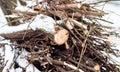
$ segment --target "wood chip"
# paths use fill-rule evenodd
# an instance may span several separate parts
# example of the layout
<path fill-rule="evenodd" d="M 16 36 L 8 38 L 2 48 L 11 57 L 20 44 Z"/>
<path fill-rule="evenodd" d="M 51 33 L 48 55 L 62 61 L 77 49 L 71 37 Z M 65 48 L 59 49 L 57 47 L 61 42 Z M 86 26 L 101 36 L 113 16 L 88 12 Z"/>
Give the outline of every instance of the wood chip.
<path fill-rule="evenodd" d="M 66 29 L 62 29 L 58 31 L 57 32 L 54 36 L 54 40 L 56 44 L 61 45 L 65 43 L 65 41 L 66 43 L 69 37 L 69 33 Z"/>
<path fill-rule="evenodd" d="M 98 71 L 99 72 L 100 72 L 100 65 L 98 64 L 97 63 L 94 67 L 94 69 Z"/>

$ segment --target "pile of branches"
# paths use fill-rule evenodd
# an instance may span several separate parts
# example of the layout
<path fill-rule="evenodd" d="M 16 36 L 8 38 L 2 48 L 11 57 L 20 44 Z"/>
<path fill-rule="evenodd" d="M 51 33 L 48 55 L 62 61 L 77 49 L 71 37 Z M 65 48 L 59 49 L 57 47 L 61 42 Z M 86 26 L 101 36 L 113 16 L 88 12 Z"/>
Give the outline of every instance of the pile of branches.
<path fill-rule="evenodd" d="M 49 33 L 41 29 L 35 30 L 31 30 L 23 31 L 7 34 L 1 34 L 5 39 L 9 39 L 10 40 L 14 43 L 16 42 L 17 43 L 12 45 L 16 48 L 24 49 L 30 53 L 30 55 L 25 58 L 38 69 L 38 70 L 48 72 L 97 72 L 108 72 L 113 71 L 111 72 L 116 72 L 120 71 L 117 67 L 118 66 L 109 62 L 110 57 L 104 54 L 105 53 L 110 53 L 116 56 L 118 56 L 117 55 L 111 47 L 111 45 L 107 38 L 106 34 L 102 33 L 106 31 L 105 29 L 106 27 L 101 25 L 98 20 L 106 21 L 101 19 L 106 13 L 103 11 L 96 9 L 93 4 L 88 4 L 78 3 L 72 0 L 46 0 L 46 1 L 38 3 L 37 5 L 29 7 L 29 8 L 34 9 L 37 13 L 23 12 L 20 13 L 24 13 L 24 19 L 30 19 L 35 16 L 33 15 L 43 14 L 47 15 L 53 18 L 54 20 L 59 21 L 55 26 L 54 30 L 57 32 L 53 33 L 55 34 Z M 38 5 L 41 4 L 45 4 L 43 3 L 47 3 L 46 7 Z M 15 67 L 19 67 L 19 66 L 16 62 Z"/>

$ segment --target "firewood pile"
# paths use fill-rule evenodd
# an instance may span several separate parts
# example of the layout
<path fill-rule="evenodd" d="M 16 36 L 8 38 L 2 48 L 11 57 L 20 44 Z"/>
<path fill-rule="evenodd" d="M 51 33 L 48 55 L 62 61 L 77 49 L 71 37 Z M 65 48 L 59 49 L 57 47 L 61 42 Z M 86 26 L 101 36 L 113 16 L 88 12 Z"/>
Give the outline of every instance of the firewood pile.
<path fill-rule="evenodd" d="M 18 11 L 23 15 L 23 21 L 30 20 L 39 14 L 43 14 L 53 18 L 56 22 L 54 26 L 54 28 L 55 32 L 53 33 L 48 32 L 41 28 L 41 29 L 34 30 L 30 29 L 22 31 L 12 33 L 4 34 L 0 34 L 0 36 L 4 37 L 6 39 L 10 40 L 13 44 L 10 45 L 16 48 L 13 49 L 15 49 L 19 48 L 20 52 L 23 49 L 30 53 L 30 54 L 25 57 L 29 63 L 36 67 L 39 71 L 48 72 L 119 72 L 120 70 L 118 69 L 116 64 L 110 62 L 110 57 L 104 54 L 106 53 L 110 53 L 116 56 L 117 56 L 117 54 L 111 47 L 111 45 L 106 36 L 110 34 L 107 30 L 108 26 L 104 26 L 98 21 L 103 21 L 108 22 L 102 19 L 101 18 L 106 14 L 104 11 L 96 9 L 94 4 L 90 4 L 78 3 L 72 0 L 46 0 L 44 1 L 39 3 L 34 6 L 29 6 L 29 8 L 33 9 L 36 13 Z M 19 67 L 19 65 L 15 60 L 14 68 Z M 43 6 L 44 3 L 47 6 Z M 6 44 L 2 44 L 3 47 Z M 102 33 L 106 32 L 106 34 Z"/>

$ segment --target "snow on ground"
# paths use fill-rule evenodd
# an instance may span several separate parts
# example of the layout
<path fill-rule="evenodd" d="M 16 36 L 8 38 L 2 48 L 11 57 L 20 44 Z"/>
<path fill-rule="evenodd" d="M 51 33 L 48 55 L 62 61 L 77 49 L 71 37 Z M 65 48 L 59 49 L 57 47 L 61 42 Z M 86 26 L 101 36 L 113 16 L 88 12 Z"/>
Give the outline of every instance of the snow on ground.
<path fill-rule="evenodd" d="M 5 25 L 4 27 L 0 27 L 0 34 L 5 33 L 11 33 L 19 31 L 21 31 L 29 29 L 33 29 L 34 30 L 42 28 L 43 29 L 48 32 L 52 33 L 56 32 L 54 30 L 55 19 L 54 21 L 51 17 L 41 14 L 39 15 L 37 15 L 33 20 L 31 23 L 27 23 L 16 26 L 11 26 Z M 47 27 L 46 28 L 46 26 L 47 26 Z"/>
<path fill-rule="evenodd" d="M 109 26 L 111 26 L 116 28 L 116 29 L 120 28 L 120 1 L 116 1 L 118 2 L 112 2 L 105 4 L 104 8 L 102 9 L 105 11 L 110 13 L 103 18 L 109 21 L 114 23 Z M 108 24 L 107 23 L 107 25 L 108 25 Z"/>
<path fill-rule="evenodd" d="M 107 55 L 109 58 L 109 62 L 116 64 L 118 64 L 119 65 L 118 68 L 120 68 L 120 42 L 120 38 L 114 36 L 110 36 L 112 37 L 109 37 L 109 41 L 111 42 L 112 49 L 116 50 L 115 51 L 117 56 L 115 56 L 112 54 L 103 52 L 101 52 L 105 54 L 103 55 Z"/>
<path fill-rule="evenodd" d="M 0 27 L 1 27 L 7 24 L 7 22 L 1 9 L 0 7 Z"/>
<path fill-rule="evenodd" d="M 103 10 L 107 11 L 111 14 L 105 16 L 104 19 L 106 19 L 111 22 L 112 22 L 114 23 L 110 25 L 106 23 L 108 26 L 111 26 L 116 28 L 112 31 L 115 31 L 119 33 L 120 36 L 120 8 L 119 10 L 120 6 L 120 1 L 113 1 L 115 2 L 111 2 L 106 4 L 105 5 Z M 116 45 L 111 48 L 115 49 L 118 49 L 120 51 L 120 39 L 119 37 L 110 36 L 109 39 L 112 44 L 112 45 Z M 119 57 L 116 57 L 110 54 L 110 56 L 113 60 L 115 62 L 119 64 L 120 64 L 120 56 L 119 54 Z M 118 55 L 119 53 L 120 55 L 120 53 L 119 51 Z M 119 68 L 120 68 L 120 67 L 119 66 Z"/>

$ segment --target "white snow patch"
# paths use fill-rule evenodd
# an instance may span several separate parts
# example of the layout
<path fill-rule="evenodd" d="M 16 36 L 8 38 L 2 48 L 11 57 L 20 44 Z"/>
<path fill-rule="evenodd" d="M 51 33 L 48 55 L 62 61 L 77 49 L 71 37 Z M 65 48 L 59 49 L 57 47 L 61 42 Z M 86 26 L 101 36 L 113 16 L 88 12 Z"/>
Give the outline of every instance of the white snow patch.
<path fill-rule="evenodd" d="M 25 58 L 26 55 L 27 57 L 27 54 L 30 54 L 24 50 L 23 51 L 16 60 L 16 61 L 21 67 L 25 68 L 29 63 Z"/>
<path fill-rule="evenodd" d="M 25 6 L 19 6 L 14 9 L 17 11 L 26 12 L 30 12 L 35 13 L 37 12 Z"/>
<path fill-rule="evenodd" d="M 55 32 L 54 28 L 55 20 L 54 21 L 51 17 L 41 14 L 39 15 L 37 15 L 35 19 L 32 23 L 31 25 L 30 23 L 30 28 L 31 26 L 34 31 L 35 29 L 36 28 L 42 28 L 49 32 L 54 33 Z"/>
<path fill-rule="evenodd" d="M 41 14 L 39 16 L 38 14 L 35 18 L 32 23 L 21 24 L 17 26 L 5 26 L 0 28 L 0 34 L 6 33 L 4 34 L 9 33 L 11 33 L 25 30 L 30 29 L 36 30 L 37 29 L 41 29 L 41 28 L 48 32 L 53 33 L 55 32 L 54 28 L 55 20 L 54 21 L 51 17 Z"/>
<path fill-rule="evenodd" d="M 3 72 L 8 72 L 6 71 L 14 72 L 14 69 L 12 65 L 14 60 L 13 61 L 14 57 L 14 51 L 10 45 L 5 45 L 5 53 L 4 60 L 4 64 L 6 64 L 3 70 Z M 6 43 L 10 44 L 11 43 L 7 40 L 3 40 L 5 41 L 0 41 L 0 43 Z"/>
<path fill-rule="evenodd" d="M 99 0 L 74 0 L 77 2 L 87 3 L 91 3 L 101 1 Z"/>
<path fill-rule="evenodd" d="M 16 67 L 15 72 L 22 72 L 22 68 L 17 68 Z"/>
<path fill-rule="evenodd" d="M 26 58 L 27 55 L 30 54 L 30 53 L 24 50 L 22 52 L 16 60 L 16 61 L 20 67 L 25 68 L 26 68 L 26 72 L 40 72 L 38 69 L 31 64 L 30 65 Z"/>
<path fill-rule="evenodd" d="M 1 9 L 1 6 L 0 9 L 0 27 L 1 27 L 7 24 L 7 20 L 5 19 L 4 14 Z"/>
<path fill-rule="evenodd" d="M 27 2 L 27 6 L 33 6 L 37 5 L 36 2 L 37 1 L 39 2 L 37 3 L 43 2 L 45 0 L 30 0 L 32 1 L 28 0 Z"/>
<path fill-rule="evenodd" d="M 26 68 L 26 72 L 42 72 L 37 69 L 31 64 Z"/>

